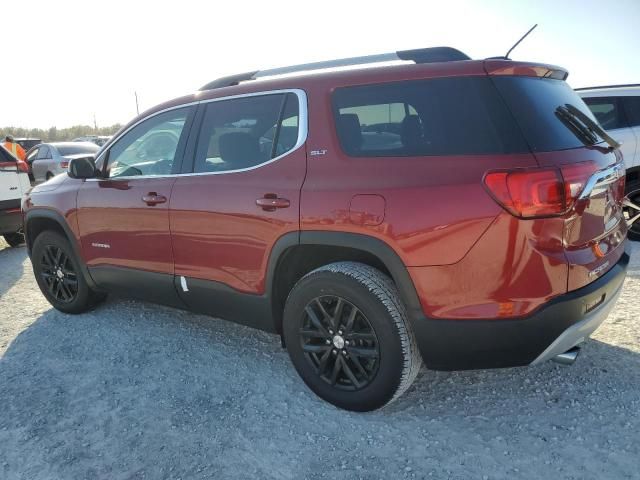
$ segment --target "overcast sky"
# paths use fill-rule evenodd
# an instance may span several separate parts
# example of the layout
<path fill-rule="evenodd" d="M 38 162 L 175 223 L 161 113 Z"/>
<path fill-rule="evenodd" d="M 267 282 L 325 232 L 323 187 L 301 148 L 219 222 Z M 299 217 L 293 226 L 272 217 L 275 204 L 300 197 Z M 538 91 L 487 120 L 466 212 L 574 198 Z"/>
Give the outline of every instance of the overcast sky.
<path fill-rule="evenodd" d="M 193 91 L 216 77 L 251 70 L 351 56 L 381 53 L 404 49 L 446 45 L 456 47 L 475 59 L 502 54 L 536 22 L 540 26 L 514 52 L 511 58 L 557 64 L 570 70 L 568 81 L 573 87 L 640 82 L 640 0 L 464 1 L 451 0 L 387 1 L 324 0 L 318 1 L 170 1 L 43 1 L 21 0 L 4 12 L 1 32 L 3 51 L 1 90 L 0 126 L 65 127 L 77 124 L 93 124 L 94 113 L 100 126 L 128 122 L 135 114 L 134 90 L 138 92 L 141 111 L 160 102 Z"/>

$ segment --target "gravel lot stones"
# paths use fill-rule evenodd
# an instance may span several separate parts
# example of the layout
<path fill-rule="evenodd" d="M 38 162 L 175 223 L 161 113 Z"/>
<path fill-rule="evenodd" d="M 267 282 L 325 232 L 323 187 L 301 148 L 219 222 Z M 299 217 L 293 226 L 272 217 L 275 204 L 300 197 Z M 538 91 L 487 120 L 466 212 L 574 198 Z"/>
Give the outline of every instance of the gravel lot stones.
<path fill-rule="evenodd" d="M 111 298 L 96 310 L 81 316 L 64 315 L 50 308 L 38 291 L 25 248 L 11 249 L 0 241 L 0 479 L 189 478 L 258 479 L 385 478 L 576 478 L 640 478 L 640 245 L 634 245 L 631 272 L 617 307 L 571 368 L 549 363 L 533 368 L 448 373 L 423 371 L 406 395 L 386 409 L 366 415 L 340 411 L 316 398 L 297 376 L 276 337 L 219 320 L 139 302 Z"/>

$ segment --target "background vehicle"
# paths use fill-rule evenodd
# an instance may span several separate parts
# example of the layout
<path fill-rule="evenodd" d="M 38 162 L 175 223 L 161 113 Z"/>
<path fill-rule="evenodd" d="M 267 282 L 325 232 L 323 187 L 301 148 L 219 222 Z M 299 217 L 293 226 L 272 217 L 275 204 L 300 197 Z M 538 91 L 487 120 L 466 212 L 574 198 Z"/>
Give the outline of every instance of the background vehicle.
<path fill-rule="evenodd" d="M 14 138 L 15 141 L 22 146 L 25 151 L 27 151 L 34 146 L 39 144 L 42 142 L 41 139 L 37 138 Z"/>
<path fill-rule="evenodd" d="M 40 183 L 45 181 L 60 173 L 66 172 L 71 159 L 94 154 L 99 150 L 99 147 L 93 143 L 87 142 L 57 142 L 55 143 L 44 143 L 39 145 L 28 152 L 27 157 L 27 161 L 31 166 L 31 171 L 35 182 Z"/>
<path fill-rule="evenodd" d="M 22 225 L 21 201 L 23 196 L 31 186 L 28 177 L 26 163 L 17 160 L 0 144 L 0 235 L 3 235 L 5 239 L 10 246 L 16 246 L 23 242 Z"/>
<path fill-rule="evenodd" d="M 94 143 L 99 146 L 101 146 L 108 142 L 111 137 L 112 136 L 108 136 L 88 135 L 90 136 L 86 136 L 75 138 L 71 141 L 76 142 L 90 142 Z"/>
<path fill-rule="evenodd" d="M 577 94 L 564 81 L 568 73 L 560 67 L 499 59 L 473 61 L 453 48 L 433 48 L 254 72 L 215 80 L 194 94 L 155 107 L 130 123 L 93 160 L 72 159 L 68 173 L 32 190 L 26 200 L 26 233 L 36 279 L 47 300 L 59 310 L 76 314 L 92 307 L 110 291 L 214 315 L 280 334 L 299 375 L 316 394 L 333 404 L 351 410 L 372 410 L 393 401 L 409 387 L 421 366 L 444 370 L 522 366 L 554 359 L 572 363 L 579 345 L 604 321 L 620 293 L 630 255 L 625 252 L 626 225 L 622 212 L 624 178 L 620 153 Z M 280 74 L 392 60 L 414 61 L 410 64 L 269 79 Z"/>
<path fill-rule="evenodd" d="M 576 89 L 596 117 L 599 122 L 621 145 L 626 171 L 626 193 L 633 206 L 640 206 L 640 85 L 619 85 L 617 86 L 609 86 L 593 87 Z M 629 229 L 628 235 L 631 240 L 640 240 L 640 221 L 636 221 Z M 627 217 L 632 218 L 640 214 L 640 209 L 627 205 L 626 212 Z"/>

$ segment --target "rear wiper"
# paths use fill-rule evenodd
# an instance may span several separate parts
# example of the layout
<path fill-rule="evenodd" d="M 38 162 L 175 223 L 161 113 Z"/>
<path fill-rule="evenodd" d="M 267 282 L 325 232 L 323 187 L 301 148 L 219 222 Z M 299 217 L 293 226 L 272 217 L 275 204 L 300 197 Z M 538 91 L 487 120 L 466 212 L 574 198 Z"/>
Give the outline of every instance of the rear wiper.
<path fill-rule="evenodd" d="M 619 148 L 621 144 L 608 135 L 602 127 L 583 112 L 574 106 L 567 103 L 565 106 L 569 113 L 576 117 L 578 119 L 592 132 L 599 136 L 613 149 Z"/>
<path fill-rule="evenodd" d="M 597 135 L 582 122 L 574 113 L 569 110 L 569 105 L 558 106 L 555 111 L 556 116 L 587 146 L 591 146 L 597 143 L 598 139 Z"/>

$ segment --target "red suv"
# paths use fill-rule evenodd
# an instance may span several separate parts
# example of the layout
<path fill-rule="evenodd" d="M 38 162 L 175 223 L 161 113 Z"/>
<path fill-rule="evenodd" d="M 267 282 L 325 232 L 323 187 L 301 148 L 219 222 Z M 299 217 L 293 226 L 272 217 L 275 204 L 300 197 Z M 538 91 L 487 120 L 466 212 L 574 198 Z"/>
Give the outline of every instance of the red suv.
<path fill-rule="evenodd" d="M 68 313 L 81 313 L 112 292 L 225 318 L 281 335 L 295 367 L 308 386 L 322 398 L 344 409 L 373 410 L 394 400 L 410 386 L 423 362 L 428 368 L 445 370 L 524 366 L 555 358 L 572 363 L 579 345 L 602 323 L 619 295 L 630 256 L 625 251 L 626 226 L 622 212 L 624 181 L 621 154 L 581 100 L 564 81 L 568 73 L 559 67 L 500 59 L 472 60 L 457 50 L 442 47 L 254 72 L 216 80 L 195 93 L 158 106 L 140 115 L 111 139 L 95 158 L 73 159 L 69 172 L 33 189 L 24 204 L 26 238 L 36 278 L 45 297 L 55 308 Z M 292 76 L 292 72 L 396 59 L 414 63 Z"/>

